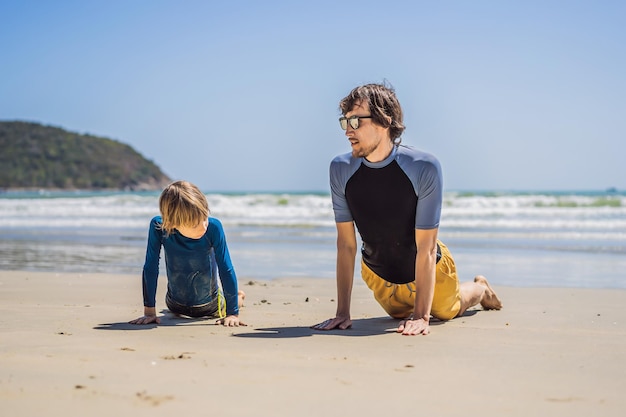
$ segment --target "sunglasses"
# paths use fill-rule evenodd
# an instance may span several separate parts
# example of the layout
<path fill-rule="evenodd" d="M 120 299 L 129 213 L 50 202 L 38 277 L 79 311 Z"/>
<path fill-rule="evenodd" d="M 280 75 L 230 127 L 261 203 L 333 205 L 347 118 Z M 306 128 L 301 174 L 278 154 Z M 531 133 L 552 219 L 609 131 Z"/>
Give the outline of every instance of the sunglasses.
<path fill-rule="evenodd" d="M 355 130 L 359 128 L 360 123 L 360 119 L 370 119 L 373 117 L 371 116 L 352 116 L 348 118 L 344 117 L 340 117 L 339 119 L 340 125 L 342 130 L 347 130 L 348 124 L 349 124 L 351 128 Z"/>

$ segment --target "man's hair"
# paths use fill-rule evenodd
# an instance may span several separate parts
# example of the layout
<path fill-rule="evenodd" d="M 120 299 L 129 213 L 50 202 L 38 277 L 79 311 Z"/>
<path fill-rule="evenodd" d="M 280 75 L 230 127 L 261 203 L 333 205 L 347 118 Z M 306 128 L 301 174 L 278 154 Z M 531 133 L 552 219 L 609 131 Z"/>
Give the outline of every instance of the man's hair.
<path fill-rule="evenodd" d="M 163 191 L 159 199 L 159 207 L 162 217 L 162 228 L 166 234 L 170 234 L 175 228 L 182 226 L 193 227 L 208 219 L 209 213 L 209 209 L 207 200 L 204 194 L 192 183 L 185 181 L 176 181 L 167 186 Z"/>
<path fill-rule="evenodd" d="M 383 127 L 390 129 L 390 139 L 394 142 L 400 137 L 405 129 L 403 122 L 403 112 L 392 85 L 384 84 L 368 84 L 356 87 L 344 98 L 340 102 L 339 108 L 344 115 L 351 110 L 359 102 L 368 103 L 373 122 Z M 388 118 L 392 119 L 389 122 Z"/>

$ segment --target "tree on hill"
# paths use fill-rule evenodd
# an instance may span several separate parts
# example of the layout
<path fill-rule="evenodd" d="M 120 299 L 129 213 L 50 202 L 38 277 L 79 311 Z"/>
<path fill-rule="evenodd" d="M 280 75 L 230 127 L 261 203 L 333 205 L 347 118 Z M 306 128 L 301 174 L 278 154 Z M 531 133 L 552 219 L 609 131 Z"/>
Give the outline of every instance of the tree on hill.
<path fill-rule="evenodd" d="M 18 121 L 5 121 L 0 123 L 0 188 L 9 189 L 13 188 L 22 189 L 36 188 L 51 189 L 110 189 L 133 190 L 153 190 L 162 188 L 171 181 L 154 162 L 146 159 L 129 145 L 107 138 L 70 132 L 61 128 L 34 123 Z"/>

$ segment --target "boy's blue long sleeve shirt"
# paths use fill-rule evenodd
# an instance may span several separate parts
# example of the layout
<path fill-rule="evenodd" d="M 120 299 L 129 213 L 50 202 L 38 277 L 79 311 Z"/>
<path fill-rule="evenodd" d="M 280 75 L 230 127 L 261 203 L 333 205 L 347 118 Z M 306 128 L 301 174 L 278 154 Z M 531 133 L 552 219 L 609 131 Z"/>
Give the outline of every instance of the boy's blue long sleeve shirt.
<path fill-rule="evenodd" d="M 143 272 L 143 289 L 144 307 L 155 307 L 161 247 L 163 247 L 168 280 L 167 289 L 169 296 L 177 303 L 188 306 L 197 306 L 206 304 L 214 300 L 218 293 L 217 276 L 219 271 L 219 277 L 226 301 L 226 315 L 235 315 L 239 314 L 238 299 L 238 287 L 236 275 L 230 257 L 224 231 L 221 222 L 215 218 L 209 218 L 207 230 L 201 238 L 194 239 L 183 236 L 175 230 L 168 235 L 161 229 L 162 221 L 161 216 L 155 216 L 151 221 L 149 230 L 146 256 Z"/>

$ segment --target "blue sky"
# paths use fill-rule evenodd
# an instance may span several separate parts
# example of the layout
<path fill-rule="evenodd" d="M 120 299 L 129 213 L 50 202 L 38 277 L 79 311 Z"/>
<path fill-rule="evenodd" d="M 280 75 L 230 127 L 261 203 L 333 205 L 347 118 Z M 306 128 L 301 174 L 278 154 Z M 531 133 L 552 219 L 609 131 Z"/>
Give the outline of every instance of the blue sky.
<path fill-rule="evenodd" d="M 0 120 L 27 120 L 115 139 L 128 144 L 161 167 L 173 179 L 188 179 L 208 191 L 328 191 L 328 165 L 334 155 L 351 150 L 338 124 L 338 101 L 358 84 L 387 81 L 394 86 L 405 113 L 404 143 L 434 153 L 442 162 L 446 190 L 601 190 L 608 187 L 626 188 L 626 2 L 614 1 L 291 1 L 30 1 L 0 2 Z"/>

